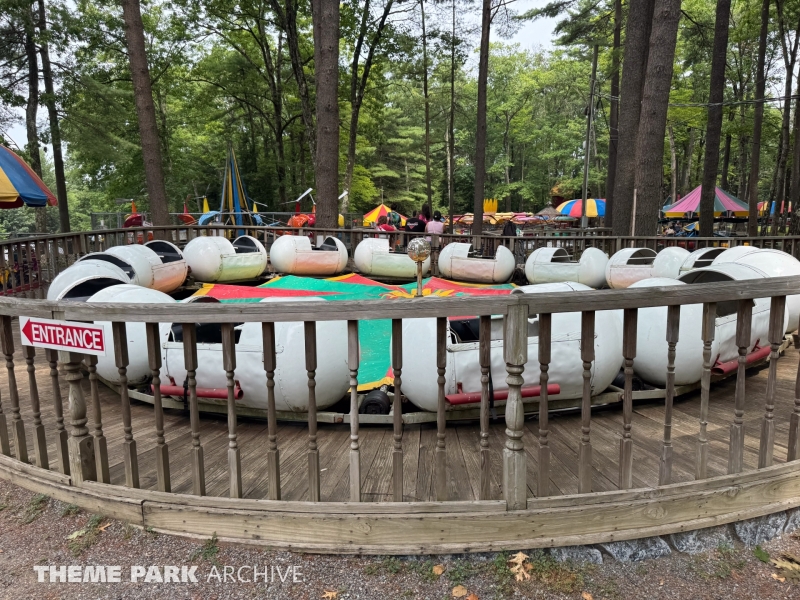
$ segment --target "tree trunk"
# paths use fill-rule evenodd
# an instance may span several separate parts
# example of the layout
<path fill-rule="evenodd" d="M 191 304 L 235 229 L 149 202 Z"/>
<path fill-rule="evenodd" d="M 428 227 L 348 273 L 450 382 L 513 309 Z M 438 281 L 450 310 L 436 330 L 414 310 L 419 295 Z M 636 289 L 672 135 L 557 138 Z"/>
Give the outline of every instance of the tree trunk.
<path fill-rule="evenodd" d="M 623 58 L 623 67 L 620 92 L 619 121 L 619 147 L 624 148 L 624 152 L 618 155 L 613 196 L 614 200 L 613 231 L 614 235 L 629 235 L 630 231 L 636 173 L 637 142 L 642 100 L 642 92 L 648 56 L 651 24 L 653 20 L 654 0 L 631 0 L 626 31 L 626 43 Z"/>
<path fill-rule="evenodd" d="M 453 218 L 454 212 L 454 177 L 455 159 L 454 136 L 455 102 L 456 47 L 455 41 L 456 31 L 456 1 L 452 0 L 452 20 L 451 43 L 450 87 L 450 99 L 448 133 L 448 183 L 448 230 L 452 235 L 454 228 Z"/>
<path fill-rule="evenodd" d="M 153 224 L 159 226 L 170 225 L 168 202 L 165 186 L 161 150 L 151 83 L 146 53 L 143 27 L 139 0 L 122 0 L 124 26 L 134 92 L 134 97 L 138 120 L 147 190 L 149 198 L 149 206 Z"/>
<path fill-rule="evenodd" d="M 732 138 L 730 134 L 725 135 L 725 142 L 723 154 L 723 159 L 720 188 L 727 191 L 729 188 L 729 172 L 730 158 Z"/>
<path fill-rule="evenodd" d="M 316 163 L 317 157 L 315 150 L 316 146 L 314 118 L 309 89 L 304 69 L 304 62 L 300 50 L 300 43 L 297 25 L 298 5 L 294 0 L 285 0 L 285 5 L 281 4 L 279 0 L 270 0 L 269 4 L 276 15 L 280 26 L 285 33 L 293 75 L 298 87 L 298 94 L 300 98 L 302 120 L 304 125 L 306 140 L 310 149 L 312 161 Z"/>
<path fill-rule="evenodd" d="M 675 139 L 672 125 L 668 124 L 668 133 L 670 152 L 671 178 L 670 176 L 671 184 L 670 189 L 671 203 L 677 202 L 677 159 Z"/>
<path fill-rule="evenodd" d="M 767 40 L 769 25 L 769 12 L 770 0 L 762 0 L 761 15 L 761 25 L 759 41 L 757 69 L 755 92 L 755 99 L 750 166 L 749 189 L 748 197 L 749 207 L 748 235 L 755 237 L 758 233 L 757 206 L 759 198 L 758 191 L 758 186 L 760 167 L 760 156 L 764 106 L 763 101 L 765 93 L 765 65 Z"/>
<path fill-rule="evenodd" d="M 430 216 L 433 214 L 432 203 L 432 189 L 431 176 L 430 153 L 430 105 L 428 83 L 428 58 L 426 28 L 425 14 L 424 5 L 426 0 L 420 0 L 422 32 L 423 64 L 423 90 L 424 102 L 425 124 L 425 156 L 426 182 L 427 202 Z"/>
<path fill-rule="evenodd" d="M 800 40 L 800 22 L 796 28 L 795 35 L 791 43 L 791 48 L 787 44 L 787 35 L 782 2 L 778 0 L 776 4 L 778 12 L 783 55 L 786 72 L 784 90 L 784 100 L 779 155 L 776 167 L 774 197 L 779 207 L 786 200 L 786 177 L 790 138 L 790 121 L 792 80 L 798 52 L 798 40 Z"/>
<path fill-rule="evenodd" d="M 617 166 L 617 153 L 619 134 L 619 104 L 620 82 L 620 63 L 619 56 L 621 44 L 622 0 L 615 0 L 614 7 L 614 26 L 612 56 L 612 73 L 610 95 L 611 93 L 609 124 L 609 141 L 606 186 L 606 209 L 604 223 L 605 227 L 613 227 L 613 220 L 616 170 Z"/>
<path fill-rule="evenodd" d="M 672 77 L 678 26 L 681 14 L 681 0 L 660 0 L 654 12 L 645 82 L 642 96 L 641 117 L 637 139 L 635 187 L 637 191 L 637 205 L 635 211 L 635 235 L 655 235 L 662 202 L 662 169 L 666 121 Z"/>
<path fill-rule="evenodd" d="M 26 125 L 27 141 L 26 150 L 29 156 L 31 167 L 38 176 L 42 178 L 42 172 L 37 123 L 37 118 L 39 99 L 39 77 L 38 56 L 34 39 L 33 16 L 31 13 L 26 21 L 25 48 L 28 66 L 28 95 L 26 107 Z M 47 233 L 46 212 L 46 207 L 39 207 L 34 209 L 36 232 L 41 233 Z"/>
<path fill-rule="evenodd" d="M 322 228 L 336 228 L 338 221 L 339 132 L 338 81 L 339 41 L 339 0 L 312 0 L 312 14 L 314 37 L 314 48 L 316 83 L 316 113 L 317 121 L 316 144 L 316 171 L 317 209 L 316 224 Z"/>
<path fill-rule="evenodd" d="M 45 103 L 48 110 L 50 134 L 53 150 L 53 158 L 60 226 L 60 232 L 65 233 L 70 232 L 69 214 L 63 155 L 61 145 L 60 127 L 58 118 L 48 44 L 46 40 L 47 32 L 46 12 L 44 0 L 38 0 L 38 23 L 43 39 L 40 45 L 40 53 L 42 60 L 42 74 L 46 91 Z"/>
<path fill-rule="evenodd" d="M 711 70 L 708 115 L 700 206 L 700 235 L 706 237 L 713 236 L 714 204 L 715 192 L 719 163 L 719 154 L 723 115 L 722 104 L 724 97 L 726 63 L 731 0 L 717 0 Z"/>
<path fill-rule="evenodd" d="M 796 235 L 800 228 L 800 214 L 797 212 L 800 207 L 800 78 L 798 78 L 796 93 L 793 127 L 793 158 L 791 170 L 791 176 L 789 192 L 789 201 L 792 211 L 792 222 L 790 230 L 791 234 Z"/>
<path fill-rule="evenodd" d="M 363 72 L 359 75 L 359 64 L 363 43 L 366 36 L 370 13 L 370 1 L 367 0 L 362 13 L 359 35 L 356 41 L 351 68 L 350 95 L 351 113 L 348 140 L 348 149 L 344 188 L 349 192 L 351 186 L 356 157 L 357 134 L 359 118 L 367 84 L 376 49 L 380 41 L 393 4 L 393 0 L 388 0 L 367 54 L 363 67 Z M 348 211 L 349 195 L 343 199 L 342 212 Z"/>
<path fill-rule="evenodd" d="M 489 51 L 491 16 L 491 0 L 482 0 L 481 36 L 479 62 L 477 104 L 477 123 L 475 147 L 475 178 L 472 235 L 481 235 L 483 227 L 483 204 L 485 191 L 487 130 L 487 92 Z"/>
<path fill-rule="evenodd" d="M 680 191 L 684 194 L 691 190 L 690 185 L 696 139 L 696 130 L 689 127 L 689 137 L 686 151 L 684 168 L 682 173 Z"/>

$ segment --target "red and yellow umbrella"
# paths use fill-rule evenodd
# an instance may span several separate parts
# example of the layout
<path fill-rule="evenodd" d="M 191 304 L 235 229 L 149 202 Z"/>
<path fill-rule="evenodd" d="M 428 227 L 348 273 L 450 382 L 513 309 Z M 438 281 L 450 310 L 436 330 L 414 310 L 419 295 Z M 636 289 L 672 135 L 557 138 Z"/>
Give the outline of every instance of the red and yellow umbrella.
<path fill-rule="evenodd" d="M 389 212 L 393 212 L 391 208 L 382 203 L 378 206 L 364 215 L 363 220 L 363 226 L 371 226 L 375 224 L 381 216 L 388 216 Z M 401 225 L 405 225 L 406 217 L 400 214 L 401 221 Z"/>

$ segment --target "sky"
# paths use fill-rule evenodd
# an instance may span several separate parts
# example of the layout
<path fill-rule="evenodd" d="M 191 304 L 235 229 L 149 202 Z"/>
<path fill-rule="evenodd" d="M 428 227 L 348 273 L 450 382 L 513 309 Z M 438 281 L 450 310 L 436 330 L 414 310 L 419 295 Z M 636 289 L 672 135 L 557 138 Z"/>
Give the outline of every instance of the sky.
<path fill-rule="evenodd" d="M 498 36 L 495 30 L 492 34 L 492 41 L 503 41 L 507 43 L 518 43 L 523 49 L 544 48 L 552 47 L 552 32 L 556 22 L 556 19 L 540 19 L 530 22 L 525 22 L 518 32 L 510 39 L 504 39 Z M 24 147 L 27 138 L 24 123 L 18 123 L 9 128 L 8 135 L 20 148 Z M 533 8 L 544 4 L 546 0 L 518 0 L 514 3 L 517 12 L 523 13 Z M 41 123 L 46 125 L 46 111 L 42 108 L 39 112 L 39 119 Z M 479 19 L 478 7 L 476 2 L 476 20 Z M 19 109 L 20 118 L 24 117 L 24 110 Z M 49 154 L 52 148 L 47 148 Z"/>

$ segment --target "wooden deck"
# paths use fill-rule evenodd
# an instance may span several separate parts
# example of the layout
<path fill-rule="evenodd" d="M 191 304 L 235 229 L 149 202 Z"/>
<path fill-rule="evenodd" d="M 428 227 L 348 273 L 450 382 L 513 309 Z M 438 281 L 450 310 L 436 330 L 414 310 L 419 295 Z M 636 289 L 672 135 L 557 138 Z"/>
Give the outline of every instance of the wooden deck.
<path fill-rule="evenodd" d="M 446 440 L 449 500 L 477 500 L 480 476 L 479 431 L 477 422 L 448 424 Z M 657 486 L 664 414 L 663 400 L 637 404 L 634 408 L 632 433 L 634 444 L 633 487 Z M 406 425 L 403 436 L 405 501 L 434 501 L 433 476 L 436 424 Z M 362 497 L 367 502 L 392 501 L 392 431 L 390 427 L 361 425 Z M 551 495 L 577 494 L 578 444 L 581 435 L 579 414 L 552 414 L 550 419 Z M 321 474 L 321 500 L 346 502 L 349 498 L 349 425 L 320 424 L 318 438 Z M 593 453 L 592 491 L 617 490 L 619 443 L 622 427 L 621 405 L 594 411 L 591 426 Z M 308 496 L 307 458 L 307 432 L 305 424 L 284 422 L 277 427 L 283 500 L 306 500 Z M 265 498 L 267 494 L 267 422 L 240 418 L 238 428 L 245 498 Z M 693 481 L 695 448 L 699 425 L 699 391 L 675 400 L 673 423 L 674 464 L 672 478 L 675 482 Z M 732 421 L 735 377 L 713 385 L 709 411 L 709 476 L 727 474 L 729 426 Z M 211 496 L 228 496 L 227 423 L 223 416 L 201 415 L 201 440 L 205 454 L 207 494 Z M 172 492 L 192 493 L 188 410 L 165 410 L 166 439 L 169 446 Z M 744 471 L 756 469 L 768 369 L 749 370 L 746 390 Z M 775 410 L 776 438 L 774 458 L 776 464 L 786 460 L 789 417 L 793 409 L 797 355 L 791 348 L 778 364 L 778 384 Z M 151 405 L 132 400 L 133 433 L 138 447 L 141 488 L 156 490 L 154 413 Z M 104 433 L 107 439 L 112 484 L 125 485 L 122 448 L 123 432 L 119 398 L 100 383 Z M 55 424 L 49 370 L 42 350 L 37 350 L 35 366 L 44 423 L 47 433 L 50 468 L 56 469 Z M 22 414 L 26 429 L 29 455 L 33 461 L 32 415 L 26 366 L 17 338 L 14 360 Z M 502 499 L 502 452 L 505 440 L 505 424 L 501 415 L 491 426 L 492 498 Z M 538 419 L 527 418 L 523 440 L 526 448 L 529 496 L 539 496 L 536 488 Z M 11 423 L 7 372 L 2 368 L 0 383 L 4 412 Z M 68 386 L 62 377 L 60 383 L 65 406 L 65 423 L 69 431 Z M 89 383 L 85 376 L 83 384 L 88 406 L 90 432 L 93 424 Z"/>

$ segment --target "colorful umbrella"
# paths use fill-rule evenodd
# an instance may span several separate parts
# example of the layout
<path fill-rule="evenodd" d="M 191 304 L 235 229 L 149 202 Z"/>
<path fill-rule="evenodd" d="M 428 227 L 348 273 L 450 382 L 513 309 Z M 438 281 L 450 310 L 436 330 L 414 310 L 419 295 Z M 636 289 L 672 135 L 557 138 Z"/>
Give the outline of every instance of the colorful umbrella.
<path fill-rule="evenodd" d="M 747 204 L 716 186 L 715 188 L 714 216 L 718 217 L 726 213 L 733 213 L 734 216 L 741 217 L 746 217 L 749 213 L 749 208 Z M 666 218 L 678 218 L 683 217 L 690 213 L 699 214 L 701 190 L 701 186 L 698 186 L 677 202 L 662 209 Z"/>
<path fill-rule="evenodd" d="M 575 199 L 563 203 L 557 207 L 557 211 L 561 214 L 573 217 L 581 217 L 582 199 Z M 587 199 L 586 216 L 591 217 L 605 216 L 605 199 Z"/>
<path fill-rule="evenodd" d="M 389 212 L 392 212 L 392 209 L 384 204 L 381 204 L 364 215 L 363 220 L 363 226 L 371 226 L 375 224 L 381 216 L 388 216 Z M 401 220 L 401 225 L 405 226 L 406 217 L 400 214 Z"/>
<path fill-rule="evenodd" d="M 414 297 L 416 282 L 403 285 L 384 284 L 357 274 L 347 274 L 337 277 L 326 279 L 292 276 L 276 277 L 258 287 L 236 285 L 206 284 L 194 296 L 208 295 L 224 303 L 241 303 L 256 302 L 269 297 L 319 297 L 326 301 L 356 300 L 388 301 L 393 299 Z M 365 320 L 359 323 L 359 338 L 361 353 L 361 362 L 359 370 L 359 391 L 370 390 L 393 382 L 390 361 L 391 319 Z M 428 278 L 423 281 L 423 295 L 447 297 L 481 295 L 507 295 L 515 287 L 511 284 L 493 285 L 466 284 L 435 278 Z"/>
<path fill-rule="evenodd" d="M 57 205 L 57 199 L 32 169 L 16 154 L 4 146 L 0 146 L 0 208 L 16 208 L 24 205 L 34 207 L 43 207 L 47 205 L 53 206 Z"/>

